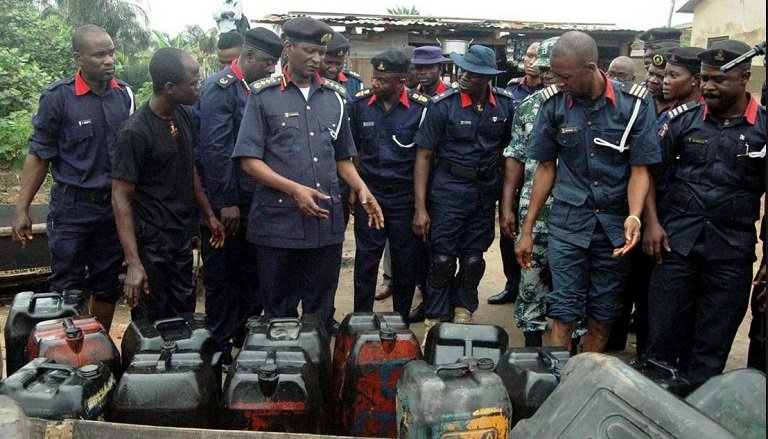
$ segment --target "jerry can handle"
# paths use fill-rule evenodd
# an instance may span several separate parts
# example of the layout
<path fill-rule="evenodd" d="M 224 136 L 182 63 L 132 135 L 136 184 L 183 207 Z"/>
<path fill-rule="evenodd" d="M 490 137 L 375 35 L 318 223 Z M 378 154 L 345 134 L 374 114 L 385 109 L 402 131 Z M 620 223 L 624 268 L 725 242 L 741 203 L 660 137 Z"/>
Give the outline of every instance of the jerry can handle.
<path fill-rule="evenodd" d="M 287 317 L 283 317 L 285 318 L 273 318 L 269 320 L 267 324 L 268 328 L 269 329 L 276 324 L 283 323 L 292 323 L 298 326 L 301 326 L 301 322 L 299 318 Z"/>
<path fill-rule="evenodd" d="M 441 372 L 448 373 L 463 375 L 471 371 L 471 365 L 466 362 L 457 362 L 453 363 L 437 365 L 435 369 L 435 374 L 439 375 Z"/>
<path fill-rule="evenodd" d="M 25 387 L 28 385 L 36 378 L 46 371 L 65 371 L 68 375 L 72 375 L 73 371 L 71 367 L 61 364 L 57 364 L 52 361 L 48 361 L 37 366 L 37 368 L 33 373 L 29 373 L 22 381 Z"/>
<path fill-rule="evenodd" d="M 58 293 L 52 292 L 47 293 L 41 293 L 33 294 L 30 299 L 28 307 L 28 310 L 30 313 L 34 311 L 35 306 L 38 299 L 43 299 L 50 298 L 62 300 L 62 296 Z"/>
<path fill-rule="evenodd" d="M 672 379 L 677 379 L 677 375 L 678 371 L 674 367 L 656 359 L 649 358 L 645 361 L 650 364 L 657 368 L 661 369 L 669 373 Z"/>
<path fill-rule="evenodd" d="M 546 367 L 552 369 L 552 372 L 555 377 L 557 382 L 559 383 L 561 379 L 561 368 L 559 359 L 550 352 L 546 351 L 541 348 L 537 348 L 538 360 Z"/>
<path fill-rule="evenodd" d="M 186 324 L 186 320 L 182 317 L 170 317 L 172 318 L 159 319 L 153 323 L 154 328 L 159 332 L 163 331 L 162 327 L 180 327 Z"/>

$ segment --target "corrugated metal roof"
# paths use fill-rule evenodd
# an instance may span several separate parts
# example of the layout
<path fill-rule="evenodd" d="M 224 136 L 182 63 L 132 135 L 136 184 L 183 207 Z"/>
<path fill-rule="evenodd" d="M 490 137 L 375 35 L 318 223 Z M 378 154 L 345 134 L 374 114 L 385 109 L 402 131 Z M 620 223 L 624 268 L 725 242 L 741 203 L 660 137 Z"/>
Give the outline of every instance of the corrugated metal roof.
<path fill-rule="evenodd" d="M 544 30 L 581 30 L 585 31 L 606 30 L 617 30 L 612 23 L 572 23 L 550 22 L 532 22 L 471 18 L 387 15 L 355 14 L 316 12 L 292 12 L 278 14 L 269 14 L 260 19 L 252 20 L 260 23 L 281 24 L 293 18 L 301 16 L 311 16 L 333 26 L 376 27 L 406 27 L 414 30 L 428 28 L 476 29 L 479 27 L 498 30 L 523 30 L 527 29 Z"/>
<path fill-rule="evenodd" d="M 679 8 L 676 12 L 681 13 L 694 13 L 695 6 L 696 7 L 703 0 L 688 0 L 684 5 Z"/>

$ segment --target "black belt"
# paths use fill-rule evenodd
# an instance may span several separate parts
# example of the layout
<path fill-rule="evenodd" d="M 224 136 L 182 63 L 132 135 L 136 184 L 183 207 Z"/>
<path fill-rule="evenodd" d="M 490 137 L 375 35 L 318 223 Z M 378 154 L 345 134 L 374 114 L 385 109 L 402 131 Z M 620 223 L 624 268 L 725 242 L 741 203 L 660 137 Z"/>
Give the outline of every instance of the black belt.
<path fill-rule="evenodd" d="M 478 168 L 461 165 L 441 158 L 437 163 L 437 167 L 448 172 L 452 175 L 463 178 L 473 180 L 492 180 L 498 173 L 498 166 L 495 164 Z"/>
<path fill-rule="evenodd" d="M 58 182 L 54 186 L 60 193 L 72 195 L 75 199 L 83 201 L 95 202 L 95 203 L 111 201 L 111 189 L 97 189 L 81 188 Z"/>

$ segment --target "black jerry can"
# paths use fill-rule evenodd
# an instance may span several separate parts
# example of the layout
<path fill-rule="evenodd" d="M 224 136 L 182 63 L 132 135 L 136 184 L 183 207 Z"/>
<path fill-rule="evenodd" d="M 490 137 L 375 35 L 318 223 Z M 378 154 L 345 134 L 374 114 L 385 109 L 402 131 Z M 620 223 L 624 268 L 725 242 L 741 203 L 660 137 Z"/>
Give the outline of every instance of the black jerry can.
<path fill-rule="evenodd" d="M 466 324 L 446 323 L 435 324 L 428 333 L 424 349 L 424 360 L 431 364 L 446 364 L 453 363 L 462 358 L 489 358 L 497 363 L 502 355 L 508 348 L 508 334 L 504 329 L 496 325 Z"/>

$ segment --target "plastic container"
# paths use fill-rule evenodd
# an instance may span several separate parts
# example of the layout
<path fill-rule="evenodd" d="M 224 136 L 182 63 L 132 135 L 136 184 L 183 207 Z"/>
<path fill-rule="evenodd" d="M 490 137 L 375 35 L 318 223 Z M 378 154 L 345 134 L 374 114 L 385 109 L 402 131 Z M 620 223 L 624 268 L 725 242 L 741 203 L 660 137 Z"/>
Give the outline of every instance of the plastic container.
<path fill-rule="evenodd" d="M 117 422 L 161 426 L 207 428 L 212 425 L 220 390 L 219 382 L 221 374 L 215 372 L 212 363 L 197 351 L 181 351 L 176 341 L 166 341 L 158 353 L 137 353 L 120 380 L 111 407 L 111 420 Z"/>
<path fill-rule="evenodd" d="M 430 365 L 424 361 L 411 361 L 406 365 L 402 376 L 397 385 L 397 433 L 399 438 L 493 438 L 504 439 L 508 437 L 512 412 L 512 406 L 502 381 L 493 371 L 493 361 L 489 359 L 481 359 L 458 362 L 452 364 Z"/>
<path fill-rule="evenodd" d="M 226 380 L 223 391 L 221 413 L 219 417 L 219 427 L 227 429 L 258 431 L 272 431 L 317 434 L 323 433 L 322 402 L 318 371 L 302 349 L 280 349 L 259 351 L 242 351 L 235 360 Z"/>
<path fill-rule="evenodd" d="M 475 358 L 489 358 L 497 363 L 508 347 L 508 334 L 501 326 L 491 325 L 440 323 L 429 330 L 424 349 L 424 359 L 431 364 L 446 364 L 453 363 L 462 358 L 468 357 Z"/>
<path fill-rule="evenodd" d="M 559 347 L 525 347 L 523 348 L 510 348 L 501 358 L 496 367 L 496 372 L 501 378 L 506 388 L 513 406 L 512 427 L 521 419 L 531 417 L 542 404 L 560 382 L 561 370 L 570 357 L 569 351 Z"/>
<path fill-rule="evenodd" d="M 521 420 L 512 431 L 512 438 L 658 438 L 724 439 L 736 437 L 723 427 L 677 397 L 656 385 L 632 367 L 613 357 L 594 353 L 583 353 L 569 359 L 562 373 L 561 382 L 531 418 Z"/>
<path fill-rule="evenodd" d="M 45 293 L 21 292 L 15 295 L 8 316 L 4 330 L 6 353 L 6 374 L 10 375 L 26 364 L 25 348 L 31 331 L 37 323 L 48 320 L 81 315 L 85 313 L 86 305 L 82 292 L 78 290 L 70 290 L 62 293 L 54 292 Z"/>
<path fill-rule="evenodd" d="M 334 395 L 337 401 L 335 416 L 338 434 L 357 437 L 393 437 L 397 434 L 396 411 L 396 386 L 404 368 L 408 362 L 422 358 L 419 342 L 415 335 L 406 327 L 399 314 L 393 314 L 385 316 L 369 314 L 366 319 L 373 324 L 361 327 L 354 333 L 349 351 L 340 355 L 347 358 L 339 382 L 334 381 L 334 386 L 339 388 L 339 393 Z M 389 327 L 389 321 L 393 321 L 395 325 Z"/>
<path fill-rule="evenodd" d="M 653 359 L 639 359 L 631 362 L 630 365 L 658 385 L 668 391 L 682 398 L 686 396 L 692 391 L 693 387 L 691 383 L 679 373 L 676 368 L 661 361 Z"/>
<path fill-rule="evenodd" d="M 28 361 L 38 357 L 53 359 L 56 363 L 80 367 L 91 363 L 102 362 L 109 366 L 114 376 L 118 379 L 122 373 L 120 355 L 112 339 L 95 317 L 67 317 L 65 318 L 41 322 L 36 325 L 29 337 L 26 349 L 26 356 Z"/>
<path fill-rule="evenodd" d="M 731 371 L 711 378 L 687 397 L 686 401 L 726 428 L 739 438 L 748 439 L 766 438 L 766 378 L 765 374 L 755 369 L 747 368 Z"/>
<path fill-rule="evenodd" d="M 115 389 L 116 382 L 109 368 L 102 363 L 90 364 L 79 368 L 57 364 L 51 360 L 43 358 L 36 358 L 7 378 L 0 387 L 0 393 L 16 400 L 27 416 L 52 420 L 75 419 L 97 420 L 103 417 Z"/>

